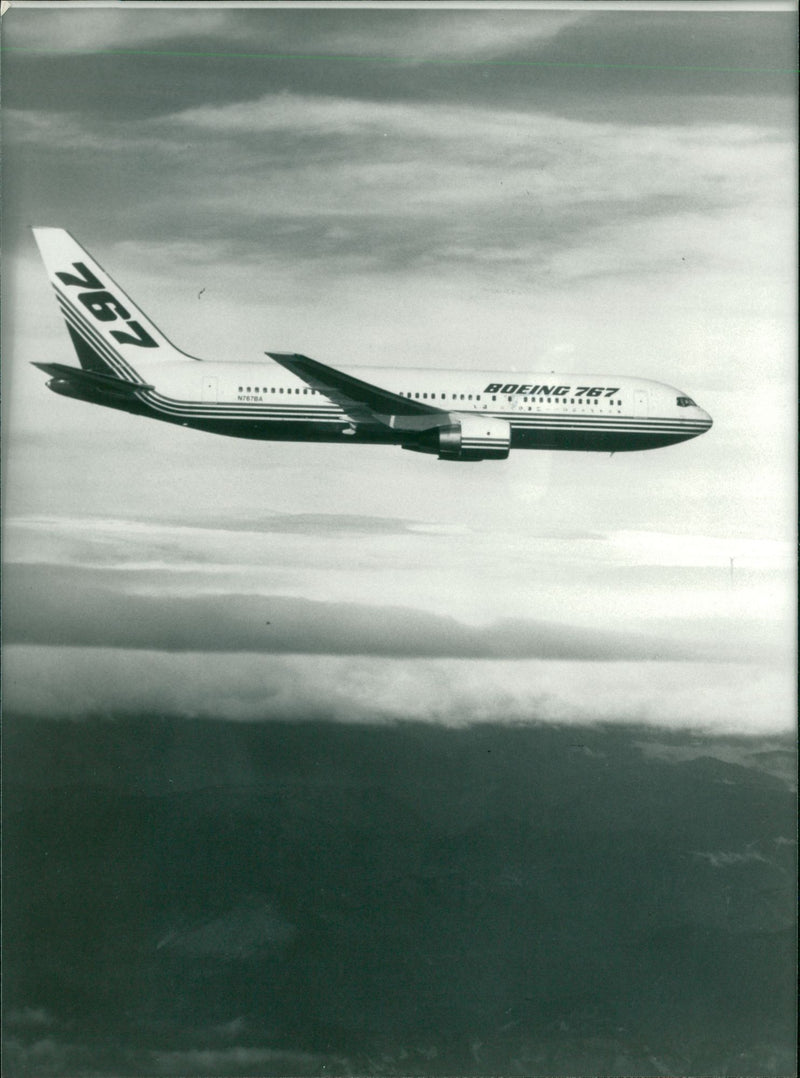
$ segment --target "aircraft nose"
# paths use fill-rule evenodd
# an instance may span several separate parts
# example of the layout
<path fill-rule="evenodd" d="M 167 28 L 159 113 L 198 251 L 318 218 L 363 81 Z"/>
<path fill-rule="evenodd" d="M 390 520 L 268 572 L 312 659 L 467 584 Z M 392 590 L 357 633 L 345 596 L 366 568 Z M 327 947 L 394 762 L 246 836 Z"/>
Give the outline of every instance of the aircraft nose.
<path fill-rule="evenodd" d="M 700 419 L 703 424 L 703 430 L 706 431 L 710 429 L 713 425 L 713 420 L 709 413 L 702 408 L 698 408 L 699 416 Z"/>

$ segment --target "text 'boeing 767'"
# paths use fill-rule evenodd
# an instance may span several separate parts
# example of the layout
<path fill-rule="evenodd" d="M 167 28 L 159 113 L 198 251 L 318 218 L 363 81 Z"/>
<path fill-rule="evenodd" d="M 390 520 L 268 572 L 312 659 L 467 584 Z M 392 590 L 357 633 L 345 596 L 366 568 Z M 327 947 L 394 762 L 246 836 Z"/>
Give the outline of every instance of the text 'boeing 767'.
<path fill-rule="evenodd" d="M 264 440 L 389 444 L 455 461 L 504 460 L 512 449 L 577 450 L 609 453 L 662 447 L 696 437 L 711 428 L 712 418 L 681 390 L 659 382 L 612 375 L 534 374 L 426 369 L 360 368 L 355 375 L 298 354 L 269 352 L 274 363 L 207 362 L 191 357 L 174 346 L 66 230 L 54 228 L 36 228 L 34 233 L 80 364 L 36 363 L 49 377 L 52 391 L 88 402 L 218 434 Z"/>

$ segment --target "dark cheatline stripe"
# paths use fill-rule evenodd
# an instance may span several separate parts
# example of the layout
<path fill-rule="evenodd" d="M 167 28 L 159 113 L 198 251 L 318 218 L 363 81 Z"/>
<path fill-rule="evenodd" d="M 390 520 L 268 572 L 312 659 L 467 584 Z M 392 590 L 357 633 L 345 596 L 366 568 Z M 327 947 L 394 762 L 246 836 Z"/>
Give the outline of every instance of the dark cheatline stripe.
<path fill-rule="evenodd" d="M 701 423 L 705 420 L 677 417 L 653 417 L 617 415 L 618 414 L 602 415 L 596 414 L 582 415 L 577 413 L 569 415 L 550 414 L 534 415 L 520 415 L 513 413 L 505 413 L 516 421 L 525 422 L 560 422 L 564 423 L 577 422 L 655 423 Z"/>
<path fill-rule="evenodd" d="M 613 419 L 603 421 L 595 419 L 583 420 L 576 418 L 568 421 L 557 421 L 544 419 L 533 422 L 515 420 L 511 420 L 512 424 L 519 427 L 523 426 L 532 427 L 544 426 L 554 429 L 562 428 L 569 429 L 576 427 L 588 427 L 600 429 L 605 429 L 611 427 L 618 429 L 637 429 L 643 427 L 650 430 L 675 428 L 682 429 L 704 429 L 709 425 L 704 421 L 658 420 L 643 419 L 632 421 Z"/>
<path fill-rule="evenodd" d="M 211 418 L 237 420 L 260 420 L 266 422 L 285 422 L 298 421 L 320 423 L 343 423 L 348 422 L 346 417 L 333 416 L 326 414 L 320 415 L 304 410 L 298 410 L 293 412 L 283 411 L 277 411 L 270 413 L 261 412 L 256 414 L 252 412 L 228 412 L 216 410 L 211 406 L 194 408 L 174 408 L 155 403 L 148 399 L 148 404 L 157 412 L 179 418 L 190 418 L 207 419 Z M 145 392 L 142 396 L 149 397 Z"/>
<path fill-rule="evenodd" d="M 146 395 L 149 402 L 160 411 L 173 415 L 214 416 L 221 418 L 246 418 L 251 419 L 255 417 L 276 418 L 293 418 L 307 416 L 314 419 L 335 421 L 348 419 L 336 405 L 227 403 L 211 402 L 191 402 L 167 397 L 157 391 L 149 391 Z"/>
<path fill-rule="evenodd" d="M 101 346 L 105 343 L 91 337 L 81 319 L 73 309 L 60 303 L 61 311 L 68 325 L 82 340 L 85 344 L 98 354 L 103 363 L 112 370 L 117 378 L 123 373 L 120 365 L 115 358 L 109 357 L 107 349 Z"/>
<path fill-rule="evenodd" d="M 116 350 L 112 348 L 81 311 L 54 286 L 62 312 L 66 320 L 84 339 L 89 345 L 95 349 L 108 364 L 117 376 L 130 381 L 139 381 L 139 374 L 124 359 Z"/>
<path fill-rule="evenodd" d="M 513 424 L 512 428 L 516 430 L 543 431 L 561 431 L 565 432 L 576 431 L 593 431 L 597 432 L 612 431 L 619 433 L 634 433 L 641 432 L 654 433 L 701 432 L 709 428 L 705 426 L 699 427 L 691 427 L 682 425 L 658 426 L 645 424 L 633 426 L 587 424 L 562 425 L 542 424 L 533 425 L 527 424 Z"/>
<path fill-rule="evenodd" d="M 708 429 L 708 422 L 701 420 L 688 420 L 653 418 L 631 418 L 613 416 L 607 417 L 596 416 L 580 417 L 542 416 L 538 417 L 511 417 L 510 422 L 516 428 L 567 430 L 583 429 L 596 430 L 638 431 L 643 430 L 651 432 L 656 431 L 670 432 L 692 430 L 702 431 Z"/>
<path fill-rule="evenodd" d="M 174 409 L 199 409 L 204 411 L 210 408 L 224 415 L 239 413 L 249 415 L 279 411 L 295 414 L 301 411 L 307 411 L 311 414 L 325 413 L 333 417 L 345 415 L 336 405 L 328 404 L 313 405 L 306 403 L 301 404 L 256 402 L 228 402 L 222 401 L 208 402 L 187 400 L 168 397 L 157 390 L 152 390 L 150 396 L 154 401 Z"/>
<path fill-rule="evenodd" d="M 516 423 L 538 424 L 542 423 L 553 424 L 594 423 L 631 425 L 646 424 L 652 427 L 663 424 L 676 425 L 703 425 L 706 421 L 698 419 L 684 419 L 676 417 L 635 417 L 613 414 L 609 415 L 591 414 L 586 415 L 574 414 L 570 415 L 550 414 L 529 415 L 512 413 L 495 413 L 499 417 L 509 418 Z"/>

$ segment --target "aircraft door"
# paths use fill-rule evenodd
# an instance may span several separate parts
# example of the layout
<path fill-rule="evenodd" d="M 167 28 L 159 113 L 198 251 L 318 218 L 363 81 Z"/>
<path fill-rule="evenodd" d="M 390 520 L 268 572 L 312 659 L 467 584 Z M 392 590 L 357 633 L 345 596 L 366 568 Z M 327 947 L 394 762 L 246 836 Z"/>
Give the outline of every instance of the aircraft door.
<path fill-rule="evenodd" d="M 648 405 L 648 392 L 641 390 L 634 390 L 634 413 L 635 417 L 647 417 L 649 412 Z"/>
<path fill-rule="evenodd" d="M 204 377 L 202 383 L 202 402 L 217 403 L 217 383 L 218 381 L 216 377 Z"/>

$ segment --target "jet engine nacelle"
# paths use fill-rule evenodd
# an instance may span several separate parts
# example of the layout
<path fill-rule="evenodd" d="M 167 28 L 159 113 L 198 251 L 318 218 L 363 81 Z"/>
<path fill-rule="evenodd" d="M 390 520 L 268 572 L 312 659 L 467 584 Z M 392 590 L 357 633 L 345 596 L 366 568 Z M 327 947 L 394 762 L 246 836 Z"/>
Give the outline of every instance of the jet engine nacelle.
<path fill-rule="evenodd" d="M 426 430 L 414 443 L 405 443 L 402 447 L 414 451 L 438 455 L 438 459 L 472 461 L 488 459 L 498 460 L 507 459 L 510 450 L 511 432 L 510 425 L 507 421 L 478 414 L 459 413 L 451 416 L 453 422 Z"/>

